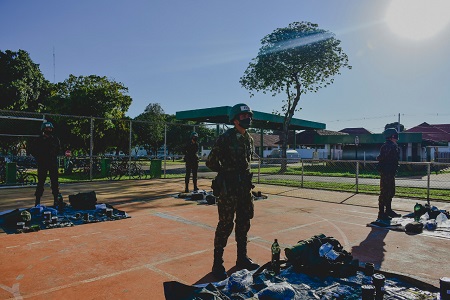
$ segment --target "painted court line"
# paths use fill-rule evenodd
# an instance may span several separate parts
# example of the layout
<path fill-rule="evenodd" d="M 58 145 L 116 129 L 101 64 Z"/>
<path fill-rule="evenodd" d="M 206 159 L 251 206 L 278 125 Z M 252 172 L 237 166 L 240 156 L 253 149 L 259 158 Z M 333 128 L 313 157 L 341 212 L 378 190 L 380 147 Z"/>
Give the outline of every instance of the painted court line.
<path fill-rule="evenodd" d="M 38 244 L 42 243 L 39 241 L 37 242 L 29 243 L 26 245 L 32 245 Z"/>
<path fill-rule="evenodd" d="M 176 216 L 171 215 L 164 213 L 158 213 L 160 212 L 153 214 L 156 216 L 167 219 L 175 221 L 189 225 L 192 225 L 200 227 L 206 229 L 211 230 L 215 230 L 215 227 L 210 226 L 202 223 L 196 222 L 189 220 Z"/>

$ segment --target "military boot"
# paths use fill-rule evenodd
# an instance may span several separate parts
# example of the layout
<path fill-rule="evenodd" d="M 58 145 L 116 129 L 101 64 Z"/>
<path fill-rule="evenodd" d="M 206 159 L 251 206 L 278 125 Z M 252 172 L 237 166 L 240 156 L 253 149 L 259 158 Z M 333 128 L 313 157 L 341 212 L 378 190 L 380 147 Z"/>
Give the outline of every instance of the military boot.
<path fill-rule="evenodd" d="M 58 195 L 54 195 L 54 206 L 58 211 L 62 211 L 66 205 L 66 204 L 63 199 L 63 197 L 61 193 L 56 194 Z"/>
<path fill-rule="evenodd" d="M 241 243 L 237 245 L 237 256 L 236 265 L 238 268 L 250 270 L 254 270 L 260 267 L 258 263 L 253 262 L 247 255 L 247 243 Z"/>
<path fill-rule="evenodd" d="M 183 192 L 188 193 L 189 193 L 189 182 L 185 182 L 185 191 Z"/>
<path fill-rule="evenodd" d="M 386 206 L 386 212 L 385 210 L 386 215 L 387 215 L 392 218 L 396 218 L 401 217 L 401 214 L 399 214 L 392 210 L 391 206 L 391 202 L 389 202 Z"/>
<path fill-rule="evenodd" d="M 212 268 L 212 274 L 219 280 L 223 280 L 227 278 L 227 274 L 223 265 L 223 255 L 224 249 L 222 248 L 215 248 L 214 251 L 214 260 Z"/>
<path fill-rule="evenodd" d="M 378 214 L 377 219 L 384 221 L 390 221 L 391 219 L 391 217 L 390 216 L 386 214 L 384 205 L 383 204 L 379 204 L 379 210 Z"/>
<path fill-rule="evenodd" d="M 195 180 L 197 179 L 193 180 L 194 187 L 194 191 L 198 191 L 197 180 Z"/>

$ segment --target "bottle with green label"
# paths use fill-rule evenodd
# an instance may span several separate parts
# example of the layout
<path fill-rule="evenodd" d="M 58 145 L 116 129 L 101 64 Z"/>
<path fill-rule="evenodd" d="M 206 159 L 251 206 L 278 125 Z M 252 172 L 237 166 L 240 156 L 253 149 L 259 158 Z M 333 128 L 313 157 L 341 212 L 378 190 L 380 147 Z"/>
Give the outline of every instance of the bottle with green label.
<path fill-rule="evenodd" d="M 419 221 L 420 220 L 421 212 L 423 208 L 422 204 L 416 203 L 414 207 L 414 219 L 415 221 Z"/>
<path fill-rule="evenodd" d="M 275 239 L 271 247 L 272 259 L 271 258 L 272 270 L 276 273 L 274 274 L 278 274 L 280 271 L 280 253 L 281 249 L 278 243 L 277 239 Z"/>

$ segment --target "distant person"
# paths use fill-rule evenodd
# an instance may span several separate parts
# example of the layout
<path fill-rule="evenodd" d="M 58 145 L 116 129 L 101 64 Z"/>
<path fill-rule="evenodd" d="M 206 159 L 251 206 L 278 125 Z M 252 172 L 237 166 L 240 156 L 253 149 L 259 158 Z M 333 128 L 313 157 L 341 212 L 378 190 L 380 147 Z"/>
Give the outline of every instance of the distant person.
<path fill-rule="evenodd" d="M 38 169 L 38 181 L 35 193 L 36 200 L 35 201 L 35 206 L 40 205 L 41 200 L 44 190 L 44 186 L 46 179 L 48 173 L 49 175 L 51 184 L 51 188 L 54 199 L 54 204 L 56 207 L 61 199 L 59 199 L 58 166 L 58 161 L 57 157 L 60 151 L 60 141 L 53 133 L 54 127 L 51 122 L 44 122 L 41 126 L 41 130 L 42 134 L 31 144 L 30 152 L 36 160 Z"/>
<path fill-rule="evenodd" d="M 189 194 L 189 185 L 190 175 L 192 172 L 192 178 L 194 187 L 194 191 L 198 191 L 197 180 L 198 165 L 199 161 L 198 153 L 199 149 L 198 140 L 198 133 L 192 132 L 190 135 L 190 139 L 187 143 L 184 150 L 184 158 L 186 166 L 185 183 L 185 192 Z"/>
<path fill-rule="evenodd" d="M 253 112 L 246 104 L 238 104 L 232 107 L 229 116 L 229 121 L 235 126 L 219 136 L 206 160 L 206 166 L 218 174 L 213 183 L 214 195 L 218 195 L 217 203 L 219 218 L 215 233 L 214 244 L 214 259 L 212 269 L 212 273 L 217 279 L 222 280 L 226 278 L 227 274 L 223 265 L 223 255 L 228 239 L 232 232 L 235 222 L 235 238 L 237 245 L 237 254 L 236 267 L 251 270 L 260 267 L 247 256 L 247 235 L 250 228 L 250 221 L 254 215 L 253 196 L 251 192 L 252 187 L 252 174 L 250 170 L 252 156 L 254 148 L 254 142 L 247 130 L 251 124 Z"/>
<path fill-rule="evenodd" d="M 397 171 L 400 154 L 400 150 L 397 144 L 399 138 L 397 130 L 394 128 L 387 128 L 383 133 L 386 140 L 382 146 L 379 155 L 377 156 L 378 168 L 380 175 L 380 193 L 378 202 L 379 204 L 379 208 L 378 219 L 385 220 L 389 220 L 394 217 L 400 217 L 401 215 L 393 211 L 391 206 L 392 200 L 395 194 L 395 176 Z"/>

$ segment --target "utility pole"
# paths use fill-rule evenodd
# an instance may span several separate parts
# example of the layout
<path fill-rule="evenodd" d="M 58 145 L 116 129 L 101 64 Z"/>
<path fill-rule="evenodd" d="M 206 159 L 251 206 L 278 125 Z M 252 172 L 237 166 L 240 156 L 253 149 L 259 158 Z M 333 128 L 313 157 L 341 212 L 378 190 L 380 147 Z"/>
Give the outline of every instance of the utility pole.
<path fill-rule="evenodd" d="M 53 83 L 55 83 L 55 47 L 53 47 L 53 62 L 54 74 L 54 78 Z"/>
<path fill-rule="evenodd" d="M 399 134 L 400 132 L 400 112 L 398 115 L 398 123 L 397 130 Z"/>

